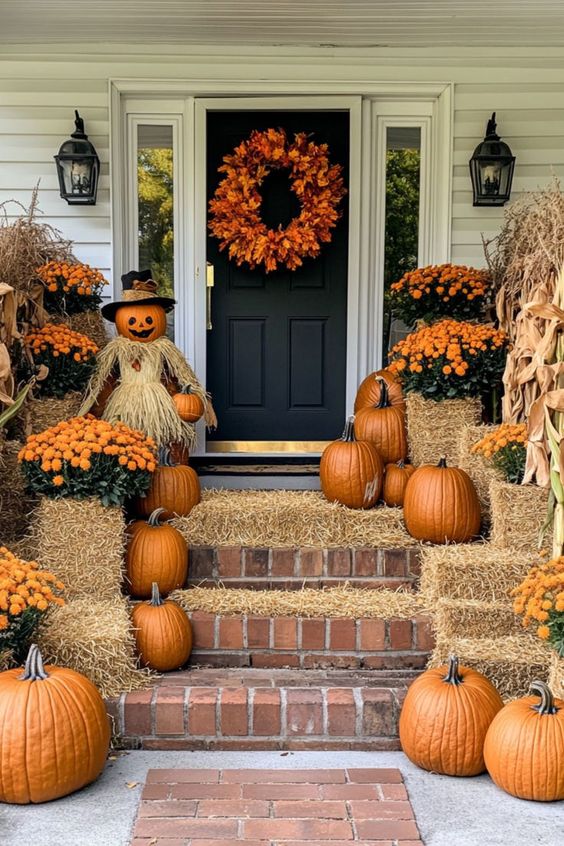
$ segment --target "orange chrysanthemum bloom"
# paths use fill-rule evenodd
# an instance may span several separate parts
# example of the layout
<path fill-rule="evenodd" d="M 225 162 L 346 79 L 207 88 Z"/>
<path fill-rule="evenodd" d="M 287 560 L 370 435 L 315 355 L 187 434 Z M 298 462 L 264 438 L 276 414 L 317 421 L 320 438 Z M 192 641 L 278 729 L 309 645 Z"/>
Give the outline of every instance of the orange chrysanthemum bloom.
<path fill-rule="evenodd" d="M 73 314 L 96 309 L 101 301 L 101 293 L 104 286 L 109 284 L 101 272 L 87 264 L 58 261 L 51 261 L 37 268 L 38 279 L 45 285 L 45 302 L 47 309 L 50 313 Z"/>
<path fill-rule="evenodd" d="M 24 342 L 37 366 L 44 365 L 48 371 L 47 377 L 36 384 L 38 389 L 44 396 L 55 396 L 61 398 L 71 390 L 83 390 L 92 372 L 99 347 L 87 336 L 72 330 L 65 324 L 46 324 L 43 328 L 30 331 L 24 338 Z"/>
<path fill-rule="evenodd" d="M 461 265 L 447 264 L 432 265 L 406 272 L 401 278 L 390 286 L 391 303 L 393 312 L 408 324 L 414 323 L 417 319 L 430 320 L 445 316 L 461 319 L 477 318 L 481 315 L 491 287 L 491 280 L 486 271 Z"/>
<path fill-rule="evenodd" d="M 532 624 L 536 625 L 536 633 L 541 639 L 546 640 L 564 657 L 564 557 L 559 557 L 532 567 L 523 582 L 511 592 L 515 598 L 513 606 L 515 613 L 523 617 L 523 624 L 526 628 Z"/>

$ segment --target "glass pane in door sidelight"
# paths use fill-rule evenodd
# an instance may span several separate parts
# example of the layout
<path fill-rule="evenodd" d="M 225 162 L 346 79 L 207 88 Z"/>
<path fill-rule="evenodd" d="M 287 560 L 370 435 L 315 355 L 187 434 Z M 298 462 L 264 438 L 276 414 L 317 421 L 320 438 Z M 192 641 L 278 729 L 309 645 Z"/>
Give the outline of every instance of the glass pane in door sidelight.
<path fill-rule="evenodd" d="M 384 283 L 384 312 L 383 361 L 386 362 L 389 349 L 411 330 L 402 321 L 395 319 L 390 309 L 389 289 L 392 283 L 400 279 L 404 273 L 417 267 L 418 261 L 421 145 L 421 127 L 388 127 L 386 141 L 386 197 L 385 220 Z"/>
<path fill-rule="evenodd" d="M 153 279 L 158 283 L 158 293 L 163 296 L 174 297 L 174 183 L 173 160 L 173 130 L 171 125 L 158 124 L 140 124 L 137 129 L 138 243 L 139 269 L 151 267 Z M 168 314 L 168 336 L 174 339 L 174 310 Z"/>

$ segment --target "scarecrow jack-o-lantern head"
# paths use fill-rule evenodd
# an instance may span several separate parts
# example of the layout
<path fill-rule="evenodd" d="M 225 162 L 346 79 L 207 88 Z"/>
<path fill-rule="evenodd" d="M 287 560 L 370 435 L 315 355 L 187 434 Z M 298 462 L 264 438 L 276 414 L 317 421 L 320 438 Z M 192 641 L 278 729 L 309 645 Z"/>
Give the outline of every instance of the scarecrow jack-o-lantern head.
<path fill-rule="evenodd" d="M 122 277 L 123 291 L 122 300 L 110 303 L 102 307 L 101 312 L 105 319 L 115 323 L 118 334 L 133 341 L 143 343 L 149 343 L 164 335 L 167 327 L 166 312 L 170 311 L 176 303 L 173 298 L 161 297 L 156 294 L 156 283 L 152 280 L 150 269 L 141 271 L 132 271 Z"/>

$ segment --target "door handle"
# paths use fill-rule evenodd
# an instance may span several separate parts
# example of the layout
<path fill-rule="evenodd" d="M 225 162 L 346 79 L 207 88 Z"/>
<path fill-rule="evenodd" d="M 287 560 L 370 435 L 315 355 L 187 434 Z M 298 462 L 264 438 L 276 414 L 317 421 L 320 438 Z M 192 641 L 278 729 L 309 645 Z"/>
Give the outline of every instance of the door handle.
<path fill-rule="evenodd" d="M 212 321 L 212 290 L 214 286 L 214 267 L 212 263 L 206 261 L 206 327 L 208 331 L 213 328 Z"/>

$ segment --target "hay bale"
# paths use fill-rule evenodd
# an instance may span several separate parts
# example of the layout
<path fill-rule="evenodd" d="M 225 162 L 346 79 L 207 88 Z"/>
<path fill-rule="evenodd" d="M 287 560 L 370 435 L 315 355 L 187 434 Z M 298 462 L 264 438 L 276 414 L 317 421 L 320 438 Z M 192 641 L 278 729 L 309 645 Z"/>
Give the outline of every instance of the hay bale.
<path fill-rule="evenodd" d="M 498 637 L 514 635 L 520 633 L 522 629 L 520 619 L 514 615 L 511 602 L 486 602 L 474 599 L 439 599 L 434 610 L 434 626 L 437 637 L 441 642 L 454 637 L 481 638 L 491 636 L 493 632 Z"/>
<path fill-rule="evenodd" d="M 9 440 L 4 442 L 0 463 L 0 545 L 11 545 L 22 537 L 29 529 L 31 518 L 31 513 L 37 500 L 26 492 L 25 485 L 25 480 L 16 457 L 22 446 L 22 442 Z"/>
<path fill-rule="evenodd" d="M 10 651 L 2 651 L 0 654 L 0 672 L 4 671 L 10 667 Z"/>
<path fill-rule="evenodd" d="M 556 652 L 551 651 L 550 660 L 548 683 L 554 696 L 564 700 L 564 657 L 559 656 Z"/>
<path fill-rule="evenodd" d="M 52 397 L 39 397 L 29 401 L 25 408 L 25 428 L 26 434 L 36 434 L 42 432 L 63 420 L 67 420 L 77 415 L 81 405 L 83 396 L 81 392 L 69 392 L 62 400 Z"/>
<path fill-rule="evenodd" d="M 469 475 L 475 486 L 480 501 L 482 514 L 482 525 L 485 530 L 489 527 L 491 520 L 491 512 L 489 487 L 492 480 L 503 478 L 501 472 L 494 467 L 491 462 L 485 459 L 483 455 L 472 452 L 472 447 L 486 435 L 495 430 L 497 426 L 490 425 L 466 426 L 461 430 L 459 446 L 458 466 Z"/>
<path fill-rule="evenodd" d="M 34 557 L 44 568 L 52 571 L 65 585 L 65 598 L 86 597 L 111 600 L 120 595 L 123 576 L 126 522 L 121 507 L 105 507 L 96 499 L 77 500 L 69 498 L 53 499 L 42 497 L 35 511 L 31 534 L 35 552 Z"/>
<path fill-rule="evenodd" d="M 115 598 L 111 601 L 100 601 L 89 599 L 77 599 L 60 608 L 50 611 L 40 629 L 37 641 L 41 649 L 45 662 L 65 666 L 83 674 L 93 682 L 105 698 L 117 696 L 121 693 L 145 687 L 151 679 L 150 671 L 138 669 L 135 651 L 135 643 L 127 600 Z"/>
<path fill-rule="evenodd" d="M 424 604 L 417 594 L 399 591 L 360 589 L 344 586 L 320 590 L 309 588 L 288 591 L 276 590 L 260 591 L 243 589 L 213 588 L 193 588 L 177 590 L 168 597 L 175 600 L 187 611 L 201 611 L 221 615 L 250 615 L 271 617 L 288 616 L 316 618 L 317 617 L 399 619 L 408 619 L 425 611 Z"/>
<path fill-rule="evenodd" d="M 403 511 L 398 508 L 379 507 L 365 511 L 350 509 L 337 503 L 329 503 L 318 491 L 254 490 L 212 490 L 203 492 L 201 503 L 194 507 L 187 517 L 177 518 L 173 523 L 190 545 L 271 547 L 275 548 L 304 547 L 330 548 L 335 547 L 383 547 L 391 548 L 414 547 L 418 543 L 408 535 L 403 523 Z"/>
<path fill-rule="evenodd" d="M 445 456 L 449 464 L 456 465 L 459 459 L 461 434 L 467 426 L 476 426 L 481 422 L 482 407 L 481 400 L 472 398 L 436 401 L 427 399 L 417 393 L 413 392 L 408 394 L 406 399 L 408 439 L 410 456 L 413 464 L 437 464 L 441 456 Z"/>
<path fill-rule="evenodd" d="M 510 548 L 532 554 L 536 553 L 542 543 L 541 531 L 547 519 L 548 499 L 549 490 L 535 485 L 518 485 L 494 479 L 490 484 L 491 520 L 491 541 L 494 546 L 505 549 Z"/>
<path fill-rule="evenodd" d="M 459 657 L 460 663 L 477 670 L 489 678 L 496 687 L 504 700 L 514 699 L 526 695 L 531 681 L 536 678 L 547 678 L 550 657 L 547 649 L 537 637 L 523 631 L 519 635 L 491 638 L 474 638 L 452 637 L 447 640 L 438 640 L 429 662 L 429 667 L 437 667 L 446 664 L 449 655 L 453 653 Z"/>
<path fill-rule="evenodd" d="M 63 316 L 57 315 L 50 315 L 50 321 L 54 323 L 64 323 L 72 330 L 87 336 L 101 349 L 107 344 L 109 339 L 106 327 L 107 325 L 98 309 L 77 314 Z"/>
<path fill-rule="evenodd" d="M 496 548 L 489 544 L 462 544 L 445 546 L 423 547 L 421 551 L 421 573 L 420 590 L 426 602 L 433 608 L 441 598 L 457 600 L 476 600 L 486 602 L 510 602 L 510 591 L 524 579 L 532 563 L 532 557 L 522 551 Z"/>

